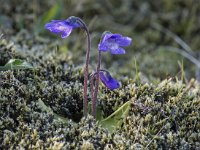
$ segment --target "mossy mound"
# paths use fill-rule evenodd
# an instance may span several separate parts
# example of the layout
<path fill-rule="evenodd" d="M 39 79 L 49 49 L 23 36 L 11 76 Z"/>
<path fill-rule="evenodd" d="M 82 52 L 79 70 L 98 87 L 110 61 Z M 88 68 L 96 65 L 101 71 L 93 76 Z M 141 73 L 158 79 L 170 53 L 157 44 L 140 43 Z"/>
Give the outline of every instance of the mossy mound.
<path fill-rule="evenodd" d="M 108 116 L 127 101 L 131 101 L 131 107 L 127 117 L 123 119 L 123 124 L 111 133 L 106 128 L 102 128 L 91 116 L 82 119 L 83 71 L 81 67 L 75 67 L 70 64 L 70 60 L 67 56 L 61 56 L 55 49 L 49 53 L 44 43 L 40 43 L 37 50 L 33 48 L 22 55 L 20 50 L 14 45 L 14 56 L 31 62 L 34 67 L 32 70 L 9 70 L 0 72 L 0 116 L 0 145 L 1 149 L 92 149 L 141 149 L 145 148 L 155 149 L 159 148 L 168 149 L 196 149 L 200 148 L 200 94 L 199 85 L 195 80 L 191 80 L 187 85 L 173 79 L 165 80 L 157 85 L 146 84 L 138 85 L 132 80 L 128 78 L 122 81 L 122 86 L 119 90 L 111 91 L 100 85 L 99 98 L 99 105 L 103 112 L 104 117 Z M 53 113 L 68 119 L 72 119 L 72 121 L 65 122 L 59 121 Z M 44 110 L 40 102 L 41 100 L 51 111 Z M 7 53 L 6 44 L 1 50 L 1 54 Z M 3 58 L 10 59 L 10 55 L 3 55 Z M 41 49 L 43 49 L 43 55 L 39 54 Z"/>

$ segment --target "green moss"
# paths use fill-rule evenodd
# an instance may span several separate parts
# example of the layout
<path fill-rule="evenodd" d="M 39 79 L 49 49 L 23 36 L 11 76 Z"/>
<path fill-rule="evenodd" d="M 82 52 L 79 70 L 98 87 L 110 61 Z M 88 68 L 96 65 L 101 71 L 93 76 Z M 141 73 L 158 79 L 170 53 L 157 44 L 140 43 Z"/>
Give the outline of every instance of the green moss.
<path fill-rule="evenodd" d="M 9 60 L 15 57 L 15 50 L 13 46 L 15 44 L 12 42 L 8 42 L 8 41 L 4 39 L 0 39 L 0 66 L 4 66 Z"/>

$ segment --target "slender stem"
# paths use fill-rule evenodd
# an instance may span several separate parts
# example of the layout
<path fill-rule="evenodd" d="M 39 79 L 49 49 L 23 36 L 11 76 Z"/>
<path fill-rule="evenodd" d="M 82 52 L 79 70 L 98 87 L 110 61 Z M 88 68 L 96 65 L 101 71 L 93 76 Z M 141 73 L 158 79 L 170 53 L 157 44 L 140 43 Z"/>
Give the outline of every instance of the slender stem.
<path fill-rule="evenodd" d="M 84 70 L 84 88 L 83 103 L 83 112 L 84 116 L 87 116 L 88 110 L 88 104 L 87 89 L 88 85 L 87 87 L 88 77 L 88 67 L 89 63 L 90 51 L 91 44 L 89 30 L 84 22 L 79 18 L 78 17 L 78 21 L 83 25 L 83 29 L 85 30 L 87 37 L 87 47 L 86 56 L 86 60 Z"/>
<path fill-rule="evenodd" d="M 96 80 L 95 89 L 92 99 L 92 114 L 94 117 L 95 119 L 96 117 L 96 108 L 97 96 L 99 84 L 99 74 L 101 62 L 101 51 L 99 51 L 98 55 L 98 59 L 96 73 Z"/>
<path fill-rule="evenodd" d="M 95 73 L 91 75 L 89 79 L 90 83 L 90 87 L 91 99 L 93 99 L 94 89 L 94 77 L 96 74 Z"/>

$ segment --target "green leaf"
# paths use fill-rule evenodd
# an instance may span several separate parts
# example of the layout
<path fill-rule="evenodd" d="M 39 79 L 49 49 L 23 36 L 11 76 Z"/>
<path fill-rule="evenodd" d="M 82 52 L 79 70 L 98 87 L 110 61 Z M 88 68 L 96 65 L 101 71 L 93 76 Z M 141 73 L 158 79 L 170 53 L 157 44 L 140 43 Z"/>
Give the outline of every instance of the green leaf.
<path fill-rule="evenodd" d="M 44 31 L 44 25 L 51 20 L 55 19 L 56 18 L 60 15 L 63 8 L 63 6 L 62 1 L 57 2 L 55 5 L 52 6 L 48 12 L 44 13 L 40 19 L 39 17 L 39 20 L 35 27 L 35 29 L 36 33 L 40 33 L 40 32 Z"/>
<path fill-rule="evenodd" d="M 103 127 L 106 128 L 111 132 L 112 132 L 118 127 L 120 127 L 123 122 L 123 119 L 128 115 L 130 108 L 130 101 L 128 101 L 124 104 L 113 113 L 109 116 L 98 123 Z"/>
<path fill-rule="evenodd" d="M 51 108 L 45 105 L 43 101 L 40 99 L 39 98 L 38 103 L 39 105 L 42 110 L 47 112 L 48 113 L 53 114 L 53 112 Z"/>
<path fill-rule="evenodd" d="M 29 63 L 25 61 L 18 59 L 10 59 L 8 63 L 3 66 L 0 66 L 0 71 L 8 70 L 12 70 L 25 69 L 33 69 L 33 66 Z"/>
<path fill-rule="evenodd" d="M 42 110 L 47 112 L 48 113 L 53 114 L 55 119 L 65 124 L 68 124 L 69 123 L 69 119 L 61 116 L 55 113 L 54 113 L 52 109 L 46 105 L 45 104 L 40 98 L 38 101 L 38 103 L 39 105 Z M 72 121 L 71 123 L 73 123 Z"/>

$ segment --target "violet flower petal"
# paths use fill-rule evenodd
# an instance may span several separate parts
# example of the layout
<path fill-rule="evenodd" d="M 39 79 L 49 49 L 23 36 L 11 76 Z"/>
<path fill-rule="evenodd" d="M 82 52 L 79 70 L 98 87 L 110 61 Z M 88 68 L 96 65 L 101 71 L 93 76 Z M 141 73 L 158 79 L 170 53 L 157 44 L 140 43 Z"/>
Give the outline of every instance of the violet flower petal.
<path fill-rule="evenodd" d="M 72 16 L 65 20 L 53 20 L 50 22 L 45 24 L 45 28 L 56 34 L 57 34 L 61 33 L 61 37 L 64 38 L 68 37 L 74 28 L 81 28 L 84 26 L 78 21 L 77 17 Z"/>
<path fill-rule="evenodd" d="M 131 38 L 127 37 L 119 37 L 121 38 L 116 38 L 116 43 L 117 43 L 121 46 L 129 46 L 131 44 L 132 40 Z"/>
<path fill-rule="evenodd" d="M 64 31 L 63 32 L 61 35 L 61 38 L 65 38 L 69 36 L 72 31 L 72 28 L 69 28 Z"/>
<path fill-rule="evenodd" d="M 99 50 L 104 52 L 109 51 L 113 54 L 124 54 L 126 53 L 124 49 L 120 47 L 123 46 L 129 46 L 131 44 L 132 40 L 131 38 L 122 36 L 121 34 L 113 34 L 110 32 L 104 32 L 103 35 L 103 37 L 99 44 L 98 43 L 98 48 Z"/>
<path fill-rule="evenodd" d="M 98 44 L 98 49 L 104 52 L 108 51 L 109 49 L 108 45 L 105 43 L 100 43 L 102 44 Z"/>
<path fill-rule="evenodd" d="M 104 52 L 107 51 L 111 50 L 115 50 L 119 48 L 119 46 L 116 42 L 106 41 L 102 43 L 101 42 L 98 46 L 98 49 Z"/>
<path fill-rule="evenodd" d="M 50 22 L 45 24 L 45 28 L 49 30 L 54 33 L 58 33 L 64 31 L 64 30 L 66 27 L 66 25 L 64 21 L 60 20 L 53 20 Z"/>
<path fill-rule="evenodd" d="M 111 53 L 114 54 L 125 54 L 126 53 L 125 49 L 124 49 L 120 47 L 117 49 L 111 50 Z"/>
<path fill-rule="evenodd" d="M 112 77 L 109 72 L 105 71 L 100 71 L 99 74 L 99 76 L 102 82 L 105 86 L 111 90 L 113 90 L 119 88 L 120 86 L 119 82 L 115 79 L 113 78 Z"/>
<path fill-rule="evenodd" d="M 113 34 L 110 32 L 105 32 L 107 33 L 103 33 L 103 37 L 102 42 L 104 42 L 110 38 Z"/>

